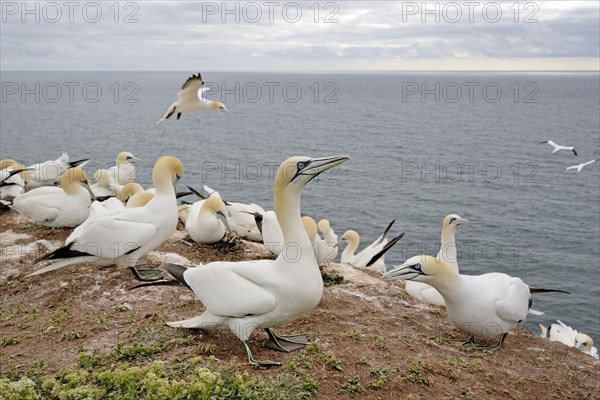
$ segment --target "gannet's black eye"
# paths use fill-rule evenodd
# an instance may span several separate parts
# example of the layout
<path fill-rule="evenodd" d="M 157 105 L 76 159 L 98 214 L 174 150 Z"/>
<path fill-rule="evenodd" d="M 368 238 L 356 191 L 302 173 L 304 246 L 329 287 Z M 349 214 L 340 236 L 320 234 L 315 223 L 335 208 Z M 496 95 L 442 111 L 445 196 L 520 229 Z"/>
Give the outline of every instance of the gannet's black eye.
<path fill-rule="evenodd" d="M 412 265 L 412 268 L 418 271 L 421 271 L 421 264 L 419 263 Z"/>
<path fill-rule="evenodd" d="M 304 169 L 309 163 L 307 162 L 302 161 L 297 163 L 297 168 L 299 171 Z"/>
<path fill-rule="evenodd" d="M 451 224 L 454 223 L 455 220 L 456 222 L 456 218 L 452 217 L 451 218 L 449 223 Z"/>

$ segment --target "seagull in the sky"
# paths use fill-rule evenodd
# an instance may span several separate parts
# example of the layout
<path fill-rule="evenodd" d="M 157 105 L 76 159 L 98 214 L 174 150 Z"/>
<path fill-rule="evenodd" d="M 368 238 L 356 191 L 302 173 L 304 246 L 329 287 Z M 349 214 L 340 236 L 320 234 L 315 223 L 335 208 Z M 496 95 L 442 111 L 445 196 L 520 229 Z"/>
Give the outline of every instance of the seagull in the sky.
<path fill-rule="evenodd" d="M 218 101 L 209 100 L 202 97 L 202 94 L 210 88 L 203 87 L 203 82 L 200 72 L 196 75 L 193 75 L 187 79 L 180 90 L 177 95 L 177 101 L 172 104 L 164 115 L 155 125 L 156 126 L 164 120 L 169 118 L 176 112 L 178 120 L 183 112 L 189 112 L 197 110 L 208 110 L 212 109 L 224 111 L 229 113 L 227 109 L 223 103 Z"/>
<path fill-rule="evenodd" d="M 560 145 L 556 143 L 552 140 L 547 140 L 549 141 L 544 141 L 537 143 L 540 144 L 547 144 L 552 145 L 553 149 L 552 153 L 555 153 L 561 150 L 568 150 L 572 151 L 575 156 L 577 156 L 577 149 L 573 146 L 568 146 Z"/>

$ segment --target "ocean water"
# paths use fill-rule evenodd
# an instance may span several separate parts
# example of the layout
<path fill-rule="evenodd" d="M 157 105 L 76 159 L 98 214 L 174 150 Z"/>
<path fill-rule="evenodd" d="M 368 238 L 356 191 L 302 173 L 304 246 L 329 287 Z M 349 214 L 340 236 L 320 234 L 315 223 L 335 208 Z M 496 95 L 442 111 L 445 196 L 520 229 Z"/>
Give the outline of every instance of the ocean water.
<path fill-rule="evenodd" d="M 442 217 L 454 212 L 471 221 L 458 229 L 459 264 L 463 273 L 476 274 L 496 271 L 518 276 L 531 286 L 565 289 L 572 294 L 540 294 L 535 297 L 535 308 L 546 312 L 545 317 L 530 317 L 524 325 L 539 333 L 538 323 L 548 324 L 557 319 L 591 335 L 600 345 L 600 162 L 585 168 L 581 174 L 564 172 L 566 167 L 600 157 L 600 82 L 598 74 L 574 73 L 314 73 L 226 73 L 204 71 L 203 76 L 210 90 L 206 97 L 223 101 L 231 112 L 192 112 L 153 127 L 174 99 L 188 72 L 2 72 L 2 95 L 0 117 L 0 158 L 13 158 L 28 163 L 55 159 L 65 150 L 73 159 L 92 158 L 87 172 L 112 165 L 118 151 L 127 150 L 147 161 L 139 166 L 138 179 L 143 185 L 150 185 L 152 164 L 160 155 L 173 154 L 182 160 L 186 170 L 179 186 L 211 186 L 232 201 L 255 202 L 271 210 L 273 174 L 280 162 L 292 155 L 326 156 L 346 153 L 353 159 L 309 184 L 303 194 L 303 212 L 317 218 L 328 218 L 338 234 L 349 228 L 357 230 L 366 244 L 376 238 L 392 219 L 396 220 L 392 235 L 406 232 L 405 238 L 385 256 L 387 265 L 398 265 L 414 254 L 437 254 Z M 552 155 L 550 146 L 536 143 L 548 139 L 578 147 L 579 157 L 564 151 Z"/>

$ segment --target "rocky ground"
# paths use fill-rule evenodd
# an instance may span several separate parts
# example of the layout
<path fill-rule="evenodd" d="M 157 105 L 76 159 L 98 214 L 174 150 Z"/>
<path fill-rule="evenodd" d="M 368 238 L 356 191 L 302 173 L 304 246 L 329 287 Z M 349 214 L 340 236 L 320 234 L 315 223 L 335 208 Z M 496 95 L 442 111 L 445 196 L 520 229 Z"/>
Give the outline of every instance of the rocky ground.
<path fill-rule="evenodd" d="M 71 230 L 36 227 L 9 210 L 0 215 L 1 244 L 0 285 L 0 398 L 105 398 L 112 394 L 113 398 L 176 398 L 166 393 L 190 393 L 194 390 L 221 393 L 216 398 L 417 399 L 600 399 L 600 366 L 594 359 L 564 345 L 547 341 L 522 328 L 513 329 L 501 350 L 491 353 L 452 343 L 448 339 L 461 339 L 465 336 L 448 325 L 444 309 L 420 305 L 405 295 L 402 283 L 387 284 L 381 281 L 375 273 L 336 265 L 326 268 L 327 285 L 321 304 L 308 315 L 276 330 L 282 333 L 309 333 L 312 345 L 293 353 L 280 353 L 261 347 L 266 335 L 257 331 L 252 339 L 251 348 L 256 358 L 284 362 L 282 367 L 268 369 L 248 367 L 240 342 L 230 332 L 196 331 L 169 328 L 163 322 L 187 318 L 201 313 L 203 307 L 186 288 L 171 286 L 128 290 L 135 284 L 129 271 L 83 265 L 69 267 L 31 278 L 24 277 L 38 268 L 31 265 L 33 259 L 59 246 Z M 171 239 L 145 258 L 147 266 L 158 266 L 164 261 L 195 264 L 215 260 L 242 260 L 266 257 L 260 246 L 245 242 L 216 246 L 191 245 L 179 230 Z"/>

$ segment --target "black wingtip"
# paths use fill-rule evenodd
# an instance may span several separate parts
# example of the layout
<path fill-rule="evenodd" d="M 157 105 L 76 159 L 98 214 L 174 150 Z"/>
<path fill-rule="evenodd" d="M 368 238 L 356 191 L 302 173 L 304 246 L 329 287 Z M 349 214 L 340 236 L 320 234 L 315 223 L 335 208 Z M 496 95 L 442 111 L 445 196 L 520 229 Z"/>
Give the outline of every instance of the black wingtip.
<path fill-rule="evenodd" d="M 403 232 L 398 236 L 392 239 L 385 245 L 381 251 L 374 255 L 371 259 L 366 265 L 368 267 L 375 263 L 378 259 L 379 259 L 392 247 L 400 240 L 404 237 L 405 233 Z"/>
<path fill-rule="evenodd" d="M 388 224 L 388 225 L 384 231 L 382 237 L 385 238 L 391 229 L 394 223 L 395 223 L 395 219 Z"/>
<path fill-rule="evenodd" d="M 90 160 L 91 159 L 80 159 L 82 160 L 78 160 L 70 162 L 69 161 L 69 165 L 72 167 L 76 167 Z"/>
<path fill-rule="evenodd" d="M 179 198 L 184 197 L 189 195 L 194 194 L 194 193 L 190 191 L 191 192 L 180 192 L 176 193 L 176 198 Z"/>
<path fill-rule="evenodd" d="M 191 290 L 192 290 L 185 280 L 184 276 L 184 272 L 188 269 L 187 268 L 180 265 L 174 264 L 169 264 L 164 264 L 160 267 L 174 277 L 180 284 L 185 286 Z"/>
<path fill-rule="evenodd" d="M 562 290 L 556 289 L 535 288 L 530 288 L 530 293 L 550 293 L 555 292 L 560 293 L 571 294 L 570 292 Z"/>
<path fill-rule="evenodd" d="M 34 260 L 32 264 L 34 265 L 42 261 L 49 260 L 70 258 L 86 256 L 92 256 L 92 254 L 87 253 L 74 250 L 71 250 L 72 245 L 73 247 L 74 241 L 65 246 L 57 249 L 54 251 L 38 258 Z"/>
<path fill-rule="evenodd" d="M 187 188 L 194 194 L 200 198 L 204 200 L 205 198 L 206 200 L 206 196 L 205 196 L 199 192 L 199 191 L 192 187 L 186 185 Z"/>

